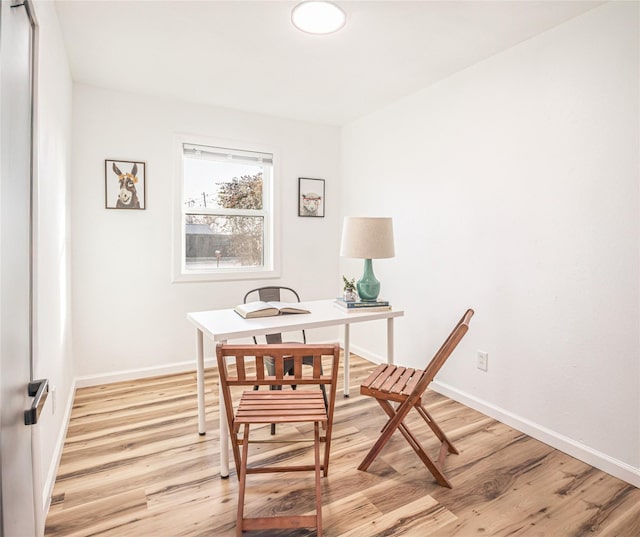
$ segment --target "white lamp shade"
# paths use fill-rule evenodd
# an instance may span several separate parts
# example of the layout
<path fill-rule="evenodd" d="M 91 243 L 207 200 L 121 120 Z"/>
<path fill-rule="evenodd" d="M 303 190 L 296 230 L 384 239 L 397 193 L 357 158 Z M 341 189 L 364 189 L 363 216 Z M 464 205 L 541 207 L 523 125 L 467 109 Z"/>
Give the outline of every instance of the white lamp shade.
<path fill-rule="evenodd" d="M 353 258 L 372 259 L 390 258 L 395 256 L 392 218 L 386 217 L 345 217 L 344 220 L 340 252 L 341 256 Z"/>

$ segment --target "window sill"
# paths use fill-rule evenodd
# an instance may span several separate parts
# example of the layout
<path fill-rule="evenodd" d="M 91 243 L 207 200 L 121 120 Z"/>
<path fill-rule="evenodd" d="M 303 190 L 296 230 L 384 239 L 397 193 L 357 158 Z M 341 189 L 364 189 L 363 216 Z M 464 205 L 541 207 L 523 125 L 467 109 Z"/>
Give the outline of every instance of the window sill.
<path fill-rule="evenodd" d="M 240 269 L 233 269 L 227 270 L 221 269 L 217 269 L 209 271 L 199 270 L 185 270 L 173 274 L 172 283 L 205 282 L 227 281 L 256 280 L 273 278 L 277 278 L 281 275 L 278 270 L 262 269 L 258 269 L 248 266 L 246 270 Z"/>

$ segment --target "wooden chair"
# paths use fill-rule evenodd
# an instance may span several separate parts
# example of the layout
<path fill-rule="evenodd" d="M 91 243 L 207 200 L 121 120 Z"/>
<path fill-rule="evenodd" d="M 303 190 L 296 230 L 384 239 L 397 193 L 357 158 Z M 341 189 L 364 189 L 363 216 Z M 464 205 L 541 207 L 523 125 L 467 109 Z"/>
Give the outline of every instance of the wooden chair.
<path fill-rule="evenodd" d="M 378 439 L 360 464 L 359 470 L 366 471 L 395 431 L 399 430 L 441 486 L 452 488 L 451 484 L 444 474 L 443 469 L 444 462 L 448 453 L 459 453 L 433 418 L 422 404 L 422 397 L 427 388 L 467 331 L 474 311 L 469 308 L 425 369 L 419 370 L 385 364 L 379 365 L 361 386 L 360 393 L 375 398 L 389 418 Z M 416 410 L 440 441 L 440 450 L 435 461 L 428 455 L 416 437 L 409 429 L 404 421 L 412 407 Z"/>
<path fill-rule="evenodd" d="M 261 345 L 240 345 L 218 344 L 216 350 L 222 390 L 236 469 L 239 480 L 239 491 L 236 535 L 241 536 L 244 530 L 280 529 L 289 528 L 317 528 L 317 536 L 322 537 L 321 498 L 321 472 L 325 477 L 328 473 L 330 448 L 340 349 L 338 345 L 279 344 Z M 248 518 L 244 516 L 244 504 L 247 475 L 257 473 L 315 471 L 315 515 L 294 515 Z M 251 427 L 286 423 L 313 423 L 314 464 L 252 467 L 247 466 Z M 250 389 L 254 386 L 294 385 L 298 385 L 299 390 L 257 391 Z M 235 412 L 232 396 L 232 389 L 237 387 L 248 388 L 243 391 Z M 331 356 L 330 374 L 324 375 L 321 371 L 322 356 Z M 265 375 L 265 360 L 270 357 L 274 363 L 274 375 Z M 329 386 L 328 409 L 318 385 Z M 312 368 L 302 368 L 304 357 L 312 357 Z M 293 362 L 292 375 L 287 375 L 285 363 L 288 359 Z M 323 458 L 319 455 L 322 442 L 324 446 Z M 283 438 L 283 442 L 292 442 Z"/>
<path fill-rule="evenodd" d="M 257 300 L 267 302 L 271 301 L 296 302 L 300 302 L 299 294 L 293 289 L 289 287 L 279 286 L 265 286 L 248 291 L 245 295 L 243 301 L 245 303 Z M 266 334 L 263 341 L 272 344 L 293 343 L 291 342 L 283 342 L 282 333 Z M 274 375 L 274 367 L 272 357 L 266 357 L 265 362 L 268 375 Z M 303 329 L 293 335 L 302 343 L 306 343 L 306 334 Z M 293 360 L 285 360 L 285 372 L 291 371 L 293 364 Z M 313 361 L 312 357 L 304 357 L 303 362 L 306 365 L 312 365 Z M 326 406 L 328 407 L 325 389 L 323 385 L 321 387 Z M 276 431 L 276 425 L 272 423 L 271 430 L 271 434 L 274 435 Z M 281 389 L 281 386 L 271 385 L 269 389 Z M 254 343 L 259 344 L 258 339 L 254 336 Z M 294 390 L 296 385 L 291 385 Z"/>

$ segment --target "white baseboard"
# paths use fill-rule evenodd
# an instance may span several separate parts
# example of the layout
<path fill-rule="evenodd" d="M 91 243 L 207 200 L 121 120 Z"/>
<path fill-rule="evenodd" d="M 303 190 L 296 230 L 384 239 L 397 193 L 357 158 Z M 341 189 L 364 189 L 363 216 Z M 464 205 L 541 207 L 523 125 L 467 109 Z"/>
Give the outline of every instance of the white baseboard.
<path fill-rule="evenodd" d="M 52 458 L 48 473 L 43 484 L 43 513 L 48 513 L 50 506 L 54 487 L 57 473 L 62 455 L 74 402 L 76 385 L 74 380 L 72 382 L 64 409 L 64 415 L 61 421 L 62 425 L 58 433 Z"/>
<path fill-rule="evenodd" d="M 350 347 L 350 353 L 354 353 L 370 362 L 377 364 L 387 363 L 387 359 L 386 356 L 382 356 L 371 352 L 359 346 L 351 344 Z M 341 341 L 341 345 L 343 348 L 343 341 Z"/>
<path fill-rule="evenodd" d="M 444 383 L 435 380 L 429 387 L 433 390 L 474 409 L 575 458 L 599 469 L 636 487 L 640 487 L 640 470 L 622 461 L 615 459 L 604 453 L 598 451 L 550 429 L 484 401 Z"/>
<path fill-rule="evenodd" d="M 575 458 L 599 469 L 632 485 L 640 488 L 640 468 L 636 468 L 622 461 L 618 460 L 541 425 L 528 420 L 457 389 L 447 384 L 435 380 L 429 387 L 433 390 L 474 409 Z M 374 354 L 360 347 L 352 345 L 351 351 L 374 363 L 386 363 L 386 357 Z"/>
<path fill-rule="evenodd" d="M 190 360 L 166 365 L 141 368 L 88 376 L 76 377 L 75 382 L 76 388 L 80 388 L 125 381 L 184 372 L 192 371 L 196 371 L 196 364 L 195 360 Z M 205 368 L 215 366 L 216 357 L 214 357 L 205 358 Z"/>

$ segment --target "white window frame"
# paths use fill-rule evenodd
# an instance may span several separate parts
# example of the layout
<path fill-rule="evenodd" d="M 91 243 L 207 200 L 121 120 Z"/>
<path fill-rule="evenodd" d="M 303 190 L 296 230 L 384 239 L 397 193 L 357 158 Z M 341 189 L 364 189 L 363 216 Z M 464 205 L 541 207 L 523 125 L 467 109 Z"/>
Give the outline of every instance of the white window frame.
<path fill-rule="evenodd" d="M 172 204 L 173 208 L 173 240 L 172 259 L 173 267 L 172 282 L 199 282 L 245 280 L 276 278 L 280 276 L 280 249 L 279 240 L 280 232 L 279 209 L 279 182 L 278 178 L 279 162 L 277 151 L 272 148 L 249 142 L 209 138 L 195 135 L 179 134 L 174 137 L 175 156 Z M 257 210 L 217 209 L 213 210 L 199 209 L 195 211 L 184 210 L 184 181 L 183 148 L 185 144 L 271 154 L 273 158 L 272 172 L 270 180 L 265 180 L 262 214 L 264 221 L 263 267 L 232 267 L 187 269 L 186 264 L 186 248 L 185 215 L 191 213 L 224 215 L 224 214 L 256 216 Z"/>

